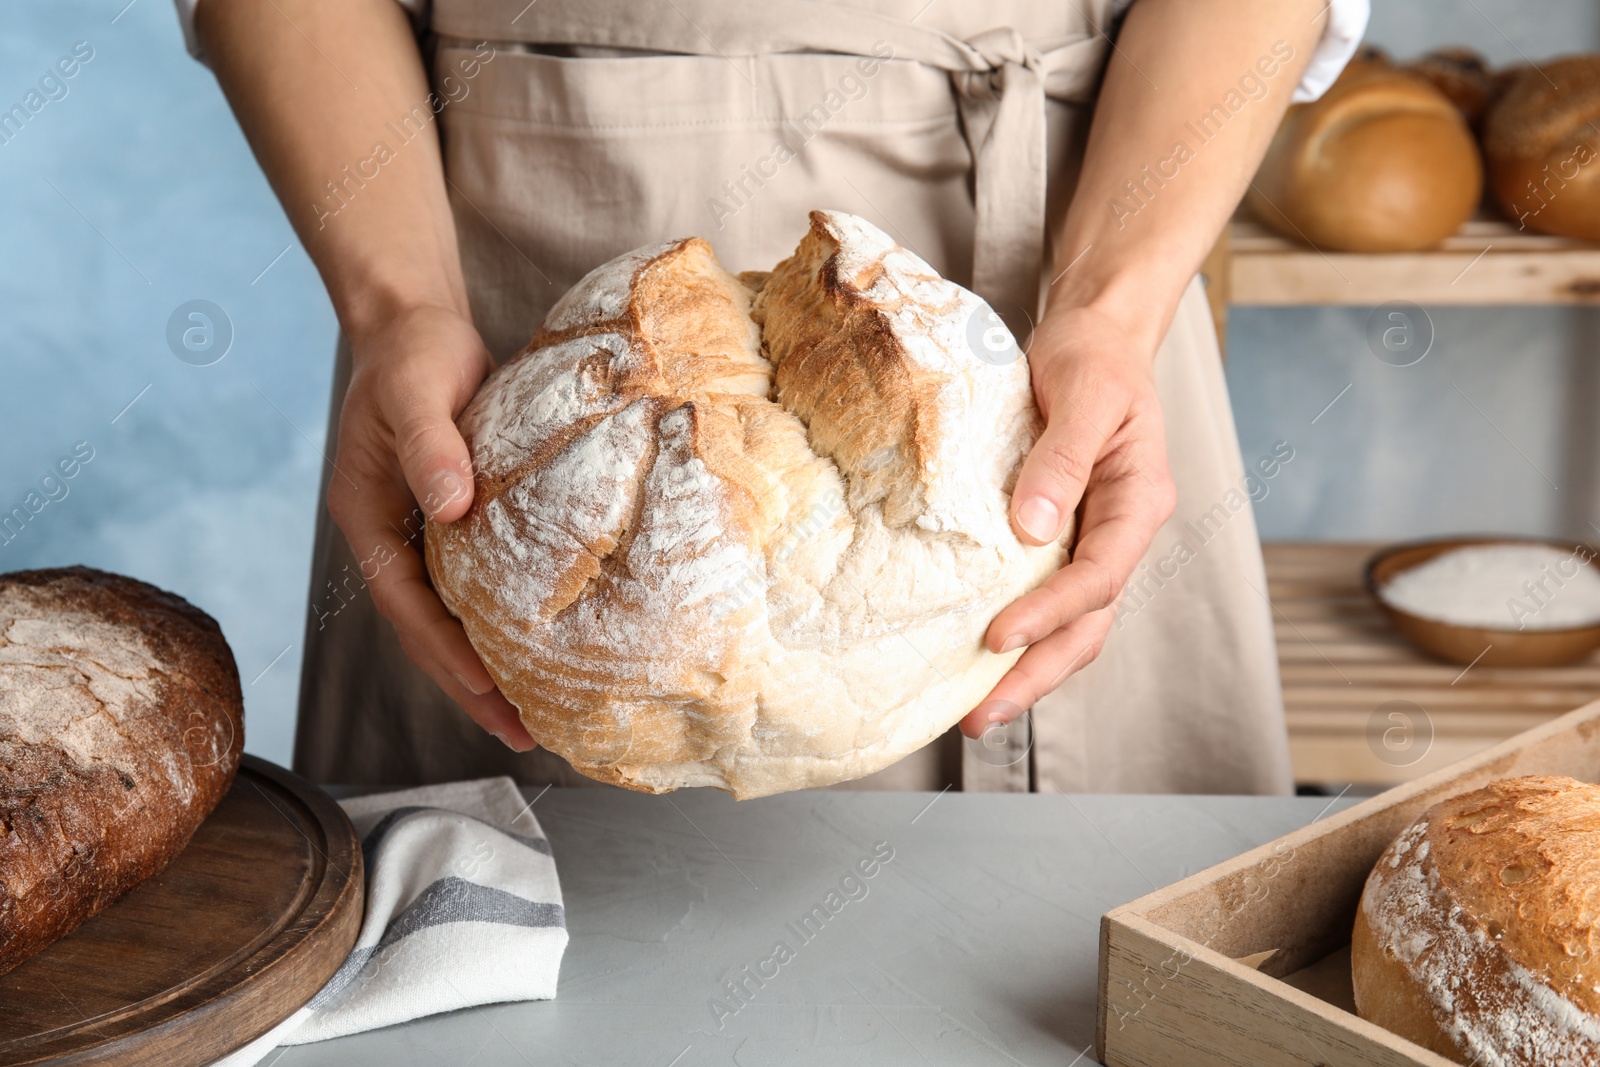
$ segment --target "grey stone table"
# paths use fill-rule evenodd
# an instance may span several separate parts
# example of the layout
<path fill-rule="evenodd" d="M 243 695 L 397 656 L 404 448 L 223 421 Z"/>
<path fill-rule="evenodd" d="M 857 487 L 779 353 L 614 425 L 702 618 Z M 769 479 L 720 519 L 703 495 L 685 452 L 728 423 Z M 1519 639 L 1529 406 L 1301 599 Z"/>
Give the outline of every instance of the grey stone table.
<path fill-rule="evenodd" d="M 1049 1065 L 1092 1064 L 1099 917 L 1108 909 L 1347 805 L 1314 798 L 1161 797 L 815 791 L 738 803 L 709 790 L 655 797 L 610 790 L 550 789 L 533 806 L 558 862 L 570 934 L 556 1000 L 469 1009 L 353 1037 L 281 1050 L 262 1061 L 272 1067 L 403 1067 L 444 1064 L 454 1067 L 655 1067 L 828 1065 Z"/>

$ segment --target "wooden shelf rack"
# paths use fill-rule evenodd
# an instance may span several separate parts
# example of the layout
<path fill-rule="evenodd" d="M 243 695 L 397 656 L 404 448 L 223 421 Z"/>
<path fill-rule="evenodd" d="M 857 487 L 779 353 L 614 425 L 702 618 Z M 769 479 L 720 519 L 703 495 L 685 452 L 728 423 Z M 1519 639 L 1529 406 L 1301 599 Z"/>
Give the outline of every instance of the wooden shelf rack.
<path fill-rule="evenodd" d="M 1362 586 L 1362 569 L 1377 544 L 1268 542 L 1264 547 L 1296 779 L 1306 783 L 1364 783 L 1388 785 L 1416 778 L 1600 697 L 1600 654 L 1578 665 L 1546 669 L 1496 669 L 1439 663 L 1414 650 L 1388 624 Z M 1412 744 L 1383 745 L 1382 732 L 1405 720 L 1391 720 L 1381 706 L 1392 700 L 1410 701 L 1424 712 Z M 1394 734 L 1392 743 L 1410 740 Z"/>
<path fill-rule="evenodd" d="M 1235 218 L 1225 236 L 1223 257 L 1227 303 L 1244 306 L 1354 305 L 1374 307 L 1397 299 L 1424 305 L 1552 305 L 1600 303 L 1600 245 L 1518 230 L 1514 224 L 1484 216 L 1470 221 L 1437 248 L 1416 252 L 1371 254 L 1323 252 L 1279 236 L 1247 218 Z"/>

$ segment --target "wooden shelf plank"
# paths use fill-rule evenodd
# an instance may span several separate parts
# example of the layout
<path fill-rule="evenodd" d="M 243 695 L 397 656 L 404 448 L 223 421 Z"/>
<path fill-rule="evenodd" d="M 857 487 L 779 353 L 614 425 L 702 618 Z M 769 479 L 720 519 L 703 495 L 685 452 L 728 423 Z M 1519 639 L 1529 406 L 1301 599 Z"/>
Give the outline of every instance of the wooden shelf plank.
<path fill-rule="evenodd" d="M 1277 235 L 1248 219 L 1238 217 L 1230 225 L 1228 239 L 1231 266 L 1227 288 L 1231 304 L 1257 306 L 1350 305 L 1375 306 L 1397 299 L 1424 305 L 1543 305 L 1600 303 L 1600 245 L 1522 231 L 1505 221 L 1485 218 L 1471 220 L 1437 248 L 1418 252 L 1371 254 L 1323 252 Z"/>
<path fill-rule="evenodd" d="M 1600 654 L 1572 667 L 1522 670 L 1461 667 L 1428 659 L 1405 642 L 1381 615 L 1361 584 L 1365 561 L 1379 546 L 1374 544 L 1278 542 L 1264 545 L 1295 774 L 1299 782 L 1393 784 L 1415 778 L 1600 697 Z M 1404 699 L 1423 709 L 1434 737 L 1411 764 L 1389 752 L 1383 759 L 1368 740 L 1369 726 L 1382 703 Z"/>

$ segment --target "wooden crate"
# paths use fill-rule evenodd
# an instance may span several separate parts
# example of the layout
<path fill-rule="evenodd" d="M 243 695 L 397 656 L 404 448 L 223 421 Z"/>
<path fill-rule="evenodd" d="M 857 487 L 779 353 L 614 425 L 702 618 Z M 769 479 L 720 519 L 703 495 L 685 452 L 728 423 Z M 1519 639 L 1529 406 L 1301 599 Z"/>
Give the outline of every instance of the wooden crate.
<path fill-rule="evenodd" d="M 1528 774 L 1559 774 L 1600 782 L 1600 700 L 1457 763 L 1393 789 L 1119 908 L 1102 917 L 1096 1055 L 1110 1067 L 1448 1067 L 1451 1063 L 1354 1015 L 1348 964 L 1348 945 L 1359 899 L 1369 871 L 1387 845 L 1428 806 L 1499 778 Z"/>

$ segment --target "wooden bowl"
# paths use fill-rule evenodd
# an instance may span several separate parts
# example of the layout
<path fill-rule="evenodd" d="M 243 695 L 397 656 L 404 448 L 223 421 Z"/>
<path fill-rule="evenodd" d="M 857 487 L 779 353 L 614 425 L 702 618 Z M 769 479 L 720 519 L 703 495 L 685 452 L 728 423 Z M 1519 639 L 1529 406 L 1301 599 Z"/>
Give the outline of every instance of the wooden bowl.
<path fill-rule="evenodd" d="M 1597 566 L 1593 547 L 1569 541 L 1508 537 L 1465 537 L 1409 542 L 1383 548 L 1367 561 L 1364 578 L 1367 591 L 1399 632 L 1422 652 L 1451 663 L 1496 667 L 1550 667 L 1578 662 L 1600 647 L 1600 624 L 1557 629 L 1523 630 L 1459 625 L 1421 617 L 1387 603 L 1379 591 L 1396 575 L 1454 549 L 1472 546 L 1508 544 L 1544 545 L 1575 552 L 1582 549 L 1588 553 L 1587 566 Z"/>

